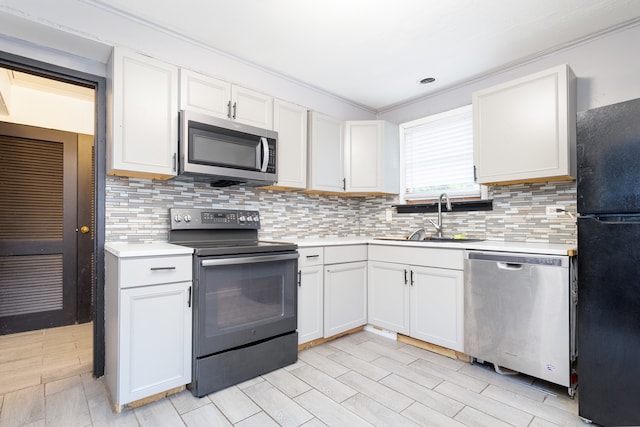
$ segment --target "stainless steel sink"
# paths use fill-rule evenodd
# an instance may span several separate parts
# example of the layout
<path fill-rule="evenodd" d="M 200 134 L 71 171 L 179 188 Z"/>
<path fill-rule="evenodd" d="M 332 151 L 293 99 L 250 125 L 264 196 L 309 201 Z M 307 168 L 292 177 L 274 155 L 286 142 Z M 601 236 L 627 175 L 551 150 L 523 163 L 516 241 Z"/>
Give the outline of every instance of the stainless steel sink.
<path fill-rule="evenodd" d="M 429 242 L 446 242 L 461 243 L 478 242 L 483 241 L 486 239 L 474 238 L 462 238 L 446 237 L 442 237 L 430 236 L 432 237 L 427 237 L 422 240 L 422 241 Z"/>
<path fill-rule="evenodd" d="M 440 238 L 435 236 L 431 237 L 427 237 L 420 239 L 409 239 L 406 237 L 388 237 L 376 238 L 374 239 L 381 240 L 405 241 L 424 242 L 436 242 L 461 243 L 478 242 L 483 241 L 486 239 L 476 238 L 462 238 L 444 237 Z"/>

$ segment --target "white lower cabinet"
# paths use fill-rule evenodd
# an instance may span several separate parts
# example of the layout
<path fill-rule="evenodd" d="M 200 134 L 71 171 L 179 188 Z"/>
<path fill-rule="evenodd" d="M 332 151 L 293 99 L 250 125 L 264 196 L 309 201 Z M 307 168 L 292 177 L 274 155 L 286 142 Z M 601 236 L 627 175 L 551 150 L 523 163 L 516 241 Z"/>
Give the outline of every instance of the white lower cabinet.
<path fill-rule="evenodd" d="M 298 336 L 298 344 L 305 343 L 323 337 L 324 319 L 324 312 L 323 247 L 315 248 L 299 249 L 298 298 L 297 324 Z"/>
<path fill-rule="evenodd" d="M 368 269 L 368 323 L 392 331 L 406 335 L 410 335 L 410 287 L 409 283 L 410 267 L 405 265 L 385 262 L 370 261 Z"/>
<path fill-rule="evenodd" d="M 191 306 L 192 274 L 192 257 L 188 254 L 153 256 L 117 255 L 106 249 L 105 254 L 106 278 L 105 301 L 105 378 L 117 412 L 125 404 L 151 396 L 191 382 L 192 310 Z M 133 245 L 138 248 L 144 245 Z"/>
<path fill-rule="evenodd" d="M 367 324 L 367 245 L 346 245 L 344 246 L 326 246 L 324 252 L 324 337 L 330 337 L 349 330 Z"/>
<path fill-rule="evenodd" d="M 410 316 L 411 329 L 410 336 L 418 339 L 451 349 L 462 352 L 464 335 L 463 295 L 464 289 L 463 271 L 436 268 L 412 266 L 411 271 L 413 278 L 410 297 L 411 301 Z"/>
<path fill-rule="evenodd" d="M 190 382 L 191 328 L 190 292 L 191 282 L 181 282 L 172 284 L 126 289 L 121 292 L 121 324 L 129 326 L 121 328 L 120 375 L 121 380 L 119 397 L 122 403 L 136 400 Z"/>
<path fill-rule="evenodd" d="M 368 322 L 376 326 L 457 351 L 463 351 L 464 338 L 463 251 L 454 249 L 415 248 L 377 245 L 369 245 L 369 295 L 368 299 L 369 315 Z"/>
<path fill-rule="evenodd" d="M 340 333 L 367 324 L 367 261 L 345 263 L 325 266 L 325 287 L 324 336 L 330 337 Z"/>

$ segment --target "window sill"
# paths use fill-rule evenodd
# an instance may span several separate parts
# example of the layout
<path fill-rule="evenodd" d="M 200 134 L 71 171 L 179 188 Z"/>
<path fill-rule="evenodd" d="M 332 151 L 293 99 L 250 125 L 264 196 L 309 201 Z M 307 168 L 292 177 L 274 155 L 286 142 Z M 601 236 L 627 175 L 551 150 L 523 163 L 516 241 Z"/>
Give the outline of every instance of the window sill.
<path fill-rule="evenodd" d="M 493 199 L 487 199 L 485 200 L 457 201 L 451 202 L 452 208 L 452 212 L 483 211 L 489 211 L 493 210 Z M 430 213 L 438 211 L 438 202 L 431 203 L 409 204 L 397 204 L 392 206 L 396 208 L 398 214 L 417 213 Z"/>

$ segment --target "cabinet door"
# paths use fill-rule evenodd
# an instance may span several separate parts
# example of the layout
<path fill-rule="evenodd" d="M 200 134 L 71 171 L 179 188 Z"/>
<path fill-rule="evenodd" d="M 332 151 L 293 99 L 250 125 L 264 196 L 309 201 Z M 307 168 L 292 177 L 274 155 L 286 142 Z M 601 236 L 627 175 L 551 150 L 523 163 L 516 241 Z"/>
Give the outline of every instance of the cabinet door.
<path fill-rule="evenodd" d="M 120 398 L 118 404 L 123 404 L 191 382 L 191 331 L 192 327 L 191 302 L 191 281 L 170 284 L 127 289 L 121 290 L 120 333 Z"/>
<path fill-rule="evenodd" d="M 324 277 L 325 281 L 324 331 L 324 337 L 329 337 L 362 325 L 367 324 L 367 261 L 332 265 L 325 266 Z"/>
<path fill-rule="evenodd" d="M 278 180 L 276 186 L 292 188 L 306 189 L 307 173 L 307 112 L 306 108 L 277 99 L 274 102 L 274 122 L 273 129 L 278 132 L 277 163 Z"/>
<path fill-rule="evenodd" d="M 315 339 L 323 337 L 323 265 L 300 268 L 298 290 L 298 309 L 297 313 L 298 327 L 298 342 L 299 344 L 311 341 Z"/>
<path fill-rule="evenodd" d="M 478 183 L 519 182 L 547 179 L 569 179 L 575 176 L 575 122 L 576 118 L 575 77 L 568 66 L 564 65 L 477 92 L 473 95 L 474 159 Z"/>
<path fill-rule="evenodd" d="M 373 261 L 369 262 L 368 273 L 368 323 L 391 331 L 410 335 L 410 300 L 409 283 L 410 267 L 406 265 Z"/>
<path fill-rule="evenodd" d="M 177 171 L 178 119 L 178 68 L 145 56 L 115 47 L 111 59 L 109 86 L 111 90 L 111 106 L 107 140 L 110 145 L 107 151 L 109 174 L 124 176 L 158 178 L 166 179 L 176 175 Z"/>
<path fill-rule="evenodd" d="M 411 289 L 411 336 L 415 338 L 457 351 L 463 351 L 464 316 L 463 281 L 463 271 L 455 270 L 412 266 L 410 279 Z"/>
<path fill-rule="evenodd" d="M 309 139 L 308 186 L 309 190 L 333 192 L 344 192 L 344 162 L 343 123 L 337 119 L 315 112 L 309 112 Z"/>
<path fill-rule="evenodd" d="M 232 118 L 238 122 L 264 129 L 273 129 L 273 98 L 267 95 L 248 89 L 237 86 L 232 86 L 231 91 L 231 98 L 232 106 L 231 110 Z"/>
<path fill-rule="evenodd" d="M 180 109 L 196 111 L 223 119 L 229 119 L 231 111 L 231 84 L 227 82 L 209 77 L 189 70 L 180 69 Z"/>
<path fill-rule="evenodd" d="M 346 192 L 383 192 L 382 149 L 382 121 L 369 120 L 371 121 L 345 121 L 345 164 Z"/>

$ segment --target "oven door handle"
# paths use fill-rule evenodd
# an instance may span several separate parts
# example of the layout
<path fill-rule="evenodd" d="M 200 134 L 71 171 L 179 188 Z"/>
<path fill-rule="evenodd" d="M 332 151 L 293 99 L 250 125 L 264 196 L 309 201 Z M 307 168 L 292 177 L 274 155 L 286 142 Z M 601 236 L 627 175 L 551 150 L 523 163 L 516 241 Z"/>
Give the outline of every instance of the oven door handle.
<path fill-rule="evenodd" d="M 229 258 L 213 259 L 201 260 L 201 266 L 204 267 L 216 266 L 225 265 L 233 265 L 251 263 L 258 263 L 278 261 L 285 260 L 296 259 L 300 256 L 296 251 L 296 253 L 276 255 L 256 256 L 249 257 Z"/>

